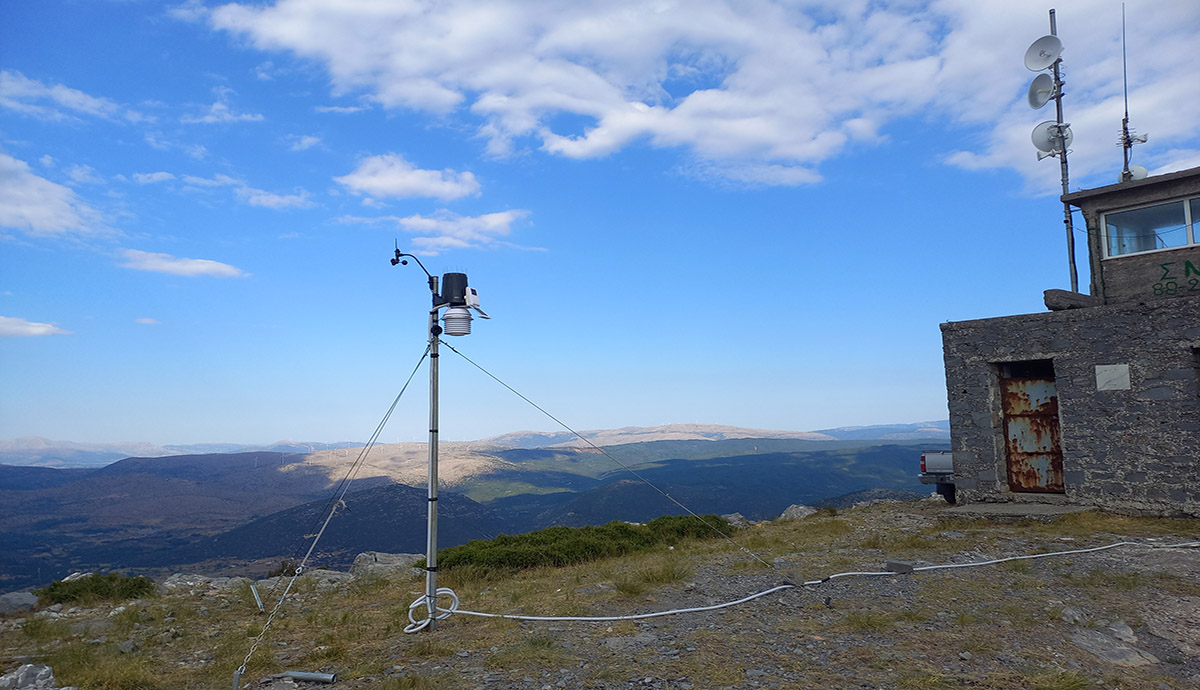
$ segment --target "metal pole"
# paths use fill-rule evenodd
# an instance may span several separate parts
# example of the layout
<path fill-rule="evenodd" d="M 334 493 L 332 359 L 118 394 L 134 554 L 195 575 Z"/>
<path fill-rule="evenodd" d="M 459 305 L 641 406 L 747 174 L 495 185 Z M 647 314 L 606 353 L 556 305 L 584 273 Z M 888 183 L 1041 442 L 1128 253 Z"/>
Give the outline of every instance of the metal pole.
<path fill-rule="evenodd" d="M 437 505 L 438 421 L 439 337 L 442 329 L 438 326 L 438 308 L 436 303 L 430 312 L 429 329 L 430 373 L 429 449 L 427 546 L 426 565 L 426 600 L 428 623 L 427 630 L 433 630 L 436 621 L 437 605 Z M 437 296 L 436 285 L 433 290 L 435 301 Z"/>
<path fill-rule="evenodd" d="M 1061 145 L 1060 161 L 1062 193 L 1065 197 L 1069 192 L 1069 182 L 1066 140 L 1062 127 L 1064 121 L 1062 101 L 1062 87 L 1064 83 L 1061 79 L 1060 70 L 1061 58 L 1053 63 L 1053 74 L 1055 86 L 1056 119 L 1059 125 L 1058 131 Z M 1064 222 L 1066 233 L 1071 292 L 1078 292 L 1078 279 L 1075 254 L 1072 217 L 1069 203 L 1064 202 Z M 1051 35 L 1057 36 L 1055 9 L 1049 9 L 1049 15 Z"/>

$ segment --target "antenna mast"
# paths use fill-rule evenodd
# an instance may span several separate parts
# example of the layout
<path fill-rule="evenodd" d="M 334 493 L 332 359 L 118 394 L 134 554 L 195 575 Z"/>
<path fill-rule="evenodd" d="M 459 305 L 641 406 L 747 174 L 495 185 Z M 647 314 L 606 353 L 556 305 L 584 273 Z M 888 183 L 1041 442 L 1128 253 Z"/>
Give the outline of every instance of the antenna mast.
<path fill-rule="evenodd" d="M 1040 123 L 1033 131 L 1033 143 L 1039 150 L 1037 157 L 1039 161 L 1047 157 L 1058 157 L 1060 161 L 1062 192 L 1064 196 L 1069 193 L 1069 178 L 1067 156 L 1072 137 L 1069 123 L 1064 122 L 1062 100 L 1064 84 L 1060 70 L 1061 62 L 1062 42 L 1057 38 L 1056 14 L 1054 9 L 1049 9 L 1050 34 L 1035 41 L 1025 53 L 1025 66 L 1036 73 L 1051 67 L 1052 81 L 1044 74 L 1035 79 L 1028 92 L 1028 100 L 1031 107 L 1038 110 L 1052 98 L 1056 107 L 1056 120 Z M 1078 292 L 1078 279 L 1075 255 L 1073 227 L 1070 205 L 1064 201 L 1064 224 L 1066 233 L 1071 292 Z"/>
<path fill-rule="evenodd" d="M 1124 116 L 1122 120 L 1122 129 L 1118 144 L 1123 150 L 1123 167 L 1121 175 L 1121 182 L 1127 182 L 1145 177 L 1145 169 L 1137 166 L 1138 170 L 1136 173 L 1130 168 L 1131 150 L 1135 143 L 1144 143 L 1148 140 L 1145 134 L 1139 135 L 1133 134 L 1129 126 L 1129 108 L 1127 62 L 1126 35 L 1125 4 L 1122 3 L 1122 59 L 1124 102 Z"/>
<path fill-rule="evenodd" d="M 1064 223 L 1066 232 L 1071 292 L 1078 292 L 1078 279 L 1074 245 L 1073 224 L 1070 205 L 1064 201 Z M 1056 106 L 1056 118 L 1061 130 L 1064 125 L 1062 98 L 1063 93 L 1062 89 L 1063 83 L 1060 72 L 1061 57 L 1053 63 L 1053 75 L 1056 92 L 1055 100 Z M 1062 193 L 1065 197 L 1069 192 L 1069 179 L 1067 155 L 1067 146 L 1064 139 L 1060 157 L 1061 181 Z M 1055 9 L 1049 9 L 1049 16 L 1051 35 L 1057 36 Z"/>

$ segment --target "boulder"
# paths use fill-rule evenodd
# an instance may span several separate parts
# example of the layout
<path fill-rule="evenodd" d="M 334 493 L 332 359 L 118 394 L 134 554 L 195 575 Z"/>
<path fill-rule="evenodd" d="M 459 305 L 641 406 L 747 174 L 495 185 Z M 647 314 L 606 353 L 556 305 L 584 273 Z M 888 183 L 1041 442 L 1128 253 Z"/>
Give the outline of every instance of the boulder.
<path fill-rule="evenodd" d="M 235 589 L 245 584 L 250 584 L 250 579 L 243 577 L 231 576 L 233 577 L 216 577 L 211 579 L 209 584 L 213 588 L 219 590 L 230 590 Z"/>
<path fill-rule="evenodd" d="M 1053 311 L 1099 306 L 1103 301 L 1095 296 L 1058 289 L 1049 289 L 1044 291 L 1044 302 L 1046 307 Z"/>
<path fill-rule="evenodd" d="M 353 576 L 349 573 L 318 568 L 303 571 L 297 582 L 310 582 L 317 590 L 325 590 L 334 589 L 352 580 Z M 256 581 L 256 585 L 259 590 L 269 592 L 274 591 L 278 587 L 286 587 L 292 576 L 276 576 Z"/>
<path fill-rule="evenodd" d="M 133 654 L 140 650 L 141 647 L 137 641 L 132 639 L 128 639 L 117 644 L 117 649 L 119 653 L 126 654 Z"/>
<path fill-rule="evenodd" d="M 316 583 L 317 590 L 327 590 L 336 588 L 351 581 L 354 578 L 352 574 L 345 572 L 322 569 L 313 569 L 305 572 L 302 576 L 312 578 Z"/>
<path fill-rule="evenodd" d="M 32 610 L 38 601 L 38 597 L 31 592 L 25 591 L 0 594 L 0 615 L 24 612 Z"/>
<path fill-rule="evenodd" d="M 818 512 L 817 509 L 808 506 L 795 504 L 788 507 L 779 517 L 780 520 L 798 520 Z"/>
<path fill-rule="evenodd" d="M 0 690 L 49 690 L 59 688 L 51 667 L 39 664 L 24 664 L 13 671 L 0 677 Z"/>
<path fill-rule="evenodd" d="M 164 593 L 170 593 L 182 591 L 188 591 L 200 589 L 209 589 L 212 585 L 212 578 L 198 574 L 192 573 L 175 573 L 167 578 L 164 582 L 159 585 L 160 591 Z"/>
<path fill-rule="evenodd" d="M 719 516 L 734 528 L 744 528 L 749 527 L 753 524 L 739 512 L 732 513 Z"/>
<path fill-rule="evenodd" d="M 1154 655 L 1148 652 L 1134 647 L 1117 639 L 1104 631 L 1087 628 L 1074 630 L 1069 637 L 1075 645 L 1113 665 L 1131 667 L 1155 664 L 1160 661 Z"/>
<path fill-rule="evenodd" d="M 359 554 L 355 559 L 350 569 L 350 574 L 356 578 L 369 578 L 374 577 L 393 578 L 397 577 L 404 578 L 422 574 L 424 572 L 412 566 L 426 557 L 422 554 L 398 554 L 378 552 L 365 552 Z"/>

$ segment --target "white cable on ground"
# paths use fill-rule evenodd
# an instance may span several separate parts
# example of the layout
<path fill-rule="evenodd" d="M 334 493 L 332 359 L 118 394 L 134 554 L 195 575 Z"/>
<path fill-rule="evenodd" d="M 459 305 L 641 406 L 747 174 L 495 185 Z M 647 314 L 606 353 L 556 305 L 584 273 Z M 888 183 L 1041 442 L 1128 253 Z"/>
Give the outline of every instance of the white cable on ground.
<path fill-rule="evenodd" d="M 448 587 L 439 587 L 436 591 L 436 597 L 450 596 L 452 601 L 450 609 L 443 609 L 435 606 L 440 613 L 432 616 L 427 614 L 425 618 L 418 621 L 414 615 L 416 609 L 428 606 L 428 597 L 423 595 L 411 603 L 408 611 L 409 625 L 404 628 L 404 633 L 415 633 L 427 627 L 432 621 L 445 619 L 458 610 L 459 600 L 456 593 Z"/>
<path fill-rule="evenodd" d="M 787 583 L 732 601 L 713 605 L 669 610 L 656 612 L 618 616 L 579 617 L 575 616 L 538 616 L 490 613 L 459 609 L 459 597 L 449 588 L 442 587 L 437 590 L 438 596 L 450 596 L 452 601 L 449 608 L 436 607 L 438 614 L 432 619 L 443 620 L 456 613 L 472 616 L 517 620 L 562 622 L 566 621 L 587 622 L 608 622 L 645 619 L 678 614 L 703 612 L 736 606 L 779 591 L 801 587 L 819 585 L 842 577 L 885 576 L 896 576 L 904 573 L 889 571 L 853 571 L 834 574 L 818 580 L 805 581 L 801 585 Z M 912 572 L 991 565 L 1006 562 L 1094 552 L 1125 546 L 1137 546 L 1149 548 L 1200 548 L 1200 541 L 1171 544 L 1157 544 L 1123 541 L 1104 546 L 1001 558 L 974 562 L 913 567 Z M 414 617 L 414 611 L 427 603 L 423 594 L 409 606 L 410 625 L 405 628 L 405 632 L 416 632 L 428 626 L 430 618 L 419 621 Z"/>

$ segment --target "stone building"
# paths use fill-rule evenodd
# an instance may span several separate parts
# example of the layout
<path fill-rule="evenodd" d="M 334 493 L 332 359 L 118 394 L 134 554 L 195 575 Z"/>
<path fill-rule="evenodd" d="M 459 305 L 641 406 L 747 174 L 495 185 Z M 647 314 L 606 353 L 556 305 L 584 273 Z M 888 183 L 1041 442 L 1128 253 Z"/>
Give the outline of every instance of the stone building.
<path fill-rule="evenodd" d="M 1046 312 L 941 324 L 958 500 L 962 502 L 1025 501 L 1087 505 L 1125 512 L 1200 516 L 1200 167 L 1069 194 L 1062 200 L 1079 208 L 1086 223 L 1091 276 L 1090 295 L 1046 290 Z"/>

